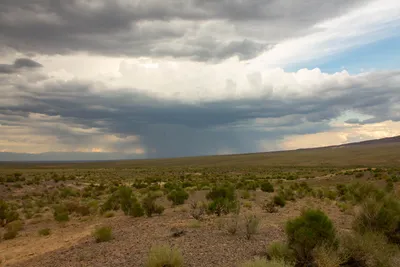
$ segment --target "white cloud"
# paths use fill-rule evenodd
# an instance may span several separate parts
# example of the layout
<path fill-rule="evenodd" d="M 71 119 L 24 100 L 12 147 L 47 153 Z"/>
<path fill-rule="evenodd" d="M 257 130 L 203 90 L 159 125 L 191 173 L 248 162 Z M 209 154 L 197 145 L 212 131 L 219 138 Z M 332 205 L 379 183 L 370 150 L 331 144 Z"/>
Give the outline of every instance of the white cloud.
<path fill-rule="evenodd" d="M 290 149 L 307 148 L 325 146 L 336 145 L 354 142 L 364 141 L 374 139 L 378 139 L 400 135 L 400 122 L 384 121 L 384 122 L 365 125 L 341 124 L 336 124 L 332 130 L 313 134 L 299 135 L 286 136 L 279 146 L 283 149 Z"/>

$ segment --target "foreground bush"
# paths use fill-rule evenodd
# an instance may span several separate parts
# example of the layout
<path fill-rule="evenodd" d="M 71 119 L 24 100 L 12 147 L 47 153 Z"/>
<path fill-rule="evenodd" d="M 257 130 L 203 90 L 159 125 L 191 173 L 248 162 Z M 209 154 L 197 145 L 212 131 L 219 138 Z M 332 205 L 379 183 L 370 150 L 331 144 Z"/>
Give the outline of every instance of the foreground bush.
<path fill-rule="evenodd" d="M 336 232 L 332 222 L 322 211 L 310 209 L 302 212 L 301 216 L 287 222 L 286 227 L 286 231 L 289 247 L 294 251 L 298 263 L 305 264 L 312 262 L 312 250 L 319 245 L 337 245 Z"/>
<path fill-rule="evenodd" d="M 341 247 L 340 251 L 344 266 L 373 267 L 397 267 L 398 265 L 394 263 L 394 257 L 397 252 L 398 254 L 398 247 L 387 243 L 387 239 L 383 234 L 367 232 L 362 235 L 358 233 L 345 235 L 340 239 Z"/>
<path fill-rule="evenodd" d="M 361 211 L 355 219 L 353 225 L 353 229 L 358 232 L 362 234 L 366 232 L 379 232 L 384 234 L 388 237 L 391 242 L 396 243 L 400 243 L 400 202 L 396 199 L 392 197 L 387 197 L 381 201 L 377 201 L 373 199 L 370 199 L 363 203 Z"/>
<path fill-rule="evenodd" d="M 278 242 L 272 242 L 267 248 L 267 253 L 268 257 L 272 260 L 289 263 L 293 263 L 295 262 L 295 258 L 294 251 L 290 249 L 288 245 L 286 243 Z"/>
<path fill-rule="evenodd" d="M 111 240 L 112 238 L 112 228 L 108 226 L 104 226 L 96 229 L 93 234 L 94 237 L 96 242 L 98 243 L 101 242 L 106 242 Z"/>
<path fill-rule="evenodd" d="M 151 248 L 149 254 L 146 265 L 146 267 L 182 267 L 183 265 L 183 258 L 180 251 L 167 245 L 163 245 L 161 246 L 156 246 Z"/>
<path fill-rule="evenodd" d="M 341 266 L 342 261 L 341 258 L 337 252 L 336 249 L 330 246 L 326 246 L 322 245 L 317 247 L 313 250 L 313 254 L 314 264 L 318 267 L 337 267 Z"/>
<path fill-rule="evenodd" d="M 244 267 L 291 267 L 292 265 L 279 261 L 271 260 L 273 261 L 267 261 L 266 259 L 260 258 L 259 258 L 254 259 L 254 260 L 246 262 L 239 266 Z"/>

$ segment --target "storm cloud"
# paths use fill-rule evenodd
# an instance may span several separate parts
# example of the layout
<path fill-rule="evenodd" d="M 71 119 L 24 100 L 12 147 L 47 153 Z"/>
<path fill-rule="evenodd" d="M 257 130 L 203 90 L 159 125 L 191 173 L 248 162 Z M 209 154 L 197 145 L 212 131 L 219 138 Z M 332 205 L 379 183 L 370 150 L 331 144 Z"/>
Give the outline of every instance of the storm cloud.
<path fill-rule="evenodd" d="M 42 54 L 67 54 L 77 52 L 85 52 L 118 56 L 142 56 L 184 58 L 200 61 L 217 61 L 236 56 L 242 60 L 253 58 L 282 40 L 315 31 L 311 26 L 318 22 L 343 13 L 365 3 L 361 0 L 351 0 L 325 1 L 322 5 L 320 1 L 262 0 L 235 1 L 191 0 L 108 1 L 104 0 L 98 1 L 71 0 L 59 1 L 37 0 L 30 1 L 20 0 L 5 0 L 0 2 L 0 38 L 5 45 L 22 52 L 30 52 Z"/>
<path fill-rule="evenodd" d="M 19 71 L 22 69 L 34 69 L 42 67 L 41 63 L 40 65 L 39 63 L 27 58 L 18 58 L 20 59 L 16 59 L 13 64 L 0 64 L 0 74 L 11 74 Z"/>
<path fill-rule="evenodd" d="M 400 72 L 392 71 L 351 76 L 344 72 L 336 80 L 323 83 L 318 87 L 318 91 L 311 95 L 293 95 L 282 98 L 279 92 L 246 98 L 226 98 L 222 100 L 204 100 L 191 103 L 182 98 L 166 98 L 134 88 L 123 88 L 101 91 L 96 90 L 97 84 L 87 81 L 63 81 L 47 77 L 33 84 L 24 82 L 23 78 L 15 78 L 12 83 L 17 85 L 11 90 L 2 88 L 1 93 L 9 96 L 9 100 L 0 104 L 0 123 L 3 128 L 3 135 L 7 135 L 7 129 L 29 128 L 35 136 L 54 136 L 58 142 L 68 147 L 85 145 L 89 147 L 103 143 L 106 136 L 114 136 L 106 148 L 111 151 L 123 151 L 127 146 L 141 152 L 145 150 L 148 157 L 158 157 L 215 154 L 226 150 L 234 152 L 256 152 L 277 149 L 272 143 L 268 148 L 259 145 L 265 140 L 278 140 L 289 134 L 307 134 L 330 130 L 330 121 L 348 110 L 371 116 L 373 121 L 399 120 L 400 87 L 397 82 L 400 77 Z M 339 82 L 342 77 L 347 79 L 346 83 Z"/>

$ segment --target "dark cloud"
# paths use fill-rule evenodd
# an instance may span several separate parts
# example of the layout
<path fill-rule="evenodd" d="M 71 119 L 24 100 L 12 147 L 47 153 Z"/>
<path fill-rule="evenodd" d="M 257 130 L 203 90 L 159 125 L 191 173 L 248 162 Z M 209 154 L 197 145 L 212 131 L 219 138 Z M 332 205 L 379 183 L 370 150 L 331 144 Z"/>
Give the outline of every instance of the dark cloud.
<path fill-rule="evenodd" d="M 63 81 L 47 81 L 40 87 L 27 84 L 18 84 L 13 90 L 15 94 L 10 101 L 0 105 L 0 125 L 26 125 L 30 127 L 39 125 L 35 134 L 57 136 L 59 142 L 72 145 L 90 143 L 99 134 L 112 134 L 120 136 L 139 136 L 141 145 L 148 151 L 147 157 L 156 157 L 214 154 L 227 150 L 237 152 L 255 152 L 278 148 L 273 145 L 286 135 L 315 133 L 329 130 L 331 120 L 336 118 L 342 113 L 350 110 L 374 117 L 369 122 L 376 122 L 388 120 L 399 120 L 398 113 L 400 99 L 399 86 L 395 81 L 400 78 L 400 72 L 382 72 L 367 74 L 362 77 L 350 78 L 347 83 L 340 86 L 326 85 L 313 95 L 306 96 L 289 96 L 284 99 L 273 95 L 243 99 L 231 99 L 208 101 L 195 104 L 188 104 L 182 101 L 162 99 L 153 95 L 131 88 L 101 92 L 92 90 L 91 82 Z M 44 114 L 65 125 L 76 125 L 88 129 L 97 128 L 99 133 L 79 133 L 57 126 L 47 127 L 31 118 L 30 113 Z M 270 140 L 271 147 L 262 147 L 259 143 Z M 380 83 L 369 83 L 379 77 Z M 123 144 L 124 147 L 135 144 L 128 142 Z M 25 105 L 14 105 L 15 100 Z"/>
<path fill-rule="evenodd" d="M 349 124 L 359 124 L 360 122 L 361 121 L 357 118 L 352 118 L 345 121 L 345 122 Z"/>
<path fill-rule="evenodd" d="M 43 66 L 39 63 L 27 58 L 18 58 L 20 59 L 16 59 L 13 64 L 0 64 L 0 75 L 1 73 L 6 74 L 11 74 L 17 72 L 21 69 L 34 69 L 42 67 Z"/>
<path fill-rule="evenodd" d="M 318 0 L 301 1 L 283 0 L 233 0 L 158 0 L 136 1 L 84 1 L 68 0 L 60 1 L 38 0 L 3 0 L 0 4 L 0 36 L 3 45 L 25 52 L 35 52 L 45 54 L 69 53 L 79 51 L 112 55 L 143 56 L 165 56 L 189 58 L 202 61 L 209 60 L 219 60 L 234 56 L 244 59 L 253 58 L 273 44 L 287 38 L 297 36 L 311 30 L 311 26 L 318 22 L 338 15 L 360 4 L 365 4 L 365 0 L 329 0 L 322 3 Z"/>

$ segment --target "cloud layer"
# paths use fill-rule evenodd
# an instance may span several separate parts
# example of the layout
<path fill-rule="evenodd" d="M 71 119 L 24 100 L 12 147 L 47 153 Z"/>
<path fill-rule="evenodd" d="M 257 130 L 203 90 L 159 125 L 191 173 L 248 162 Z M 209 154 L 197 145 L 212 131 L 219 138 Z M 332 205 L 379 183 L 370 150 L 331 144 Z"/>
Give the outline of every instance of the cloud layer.
<path fill-rule="evenodd" d="M 215 154 L 228 150 L 234 152 L 252 152 L 279 149 L 277 142 L 282 141 L 284 136 L 293 135 L 311 134 L 329 130 L 333 127 L 331 122 L 347 111 L 365 115 L 369 118 L 359 122 L 352 118 L 347 119 L 348 123 L 366 124 L 387 121 L 400 121 L 400 89 L 399 85 L 400 71 L 366 73 L 357 75 L 350 75 L 345 71 L 331 75 L 322 73 L 318 70 L 304 70 L 293 73 L 286 73 L 280 69 L 247 76 L 248 87 L 245 94 L 235 94 L 228 89 L 224 95 L 219 93 L 204 99 L 195 98 L 191 92 L 161 96 L 159 94 L 134 88 L 112 88 L 103 83 L 72 79 L 66 81 L 51 77 L 39 72 L 24 76 L 6 75 L 0 76 L 2 85 L 1 92 L 6 97 L 0 106 L 1 139 L 7 140 L 2 144 L 6 151 L 19 151 L 21 145 L 27 152 L 66 151 L 125 153 L 158 157 Z M 280 74 L 275 81 L 264 78 Z M 31 138 L 28 145 L 24 145 L 28 138 Z M 233 87 L 232 83 L 226 85 Z"/>
<path fill-rule="evenodd" d="M 237 56 L 242 60 L 253 58 L 286 38 L 291 38 L 314 31 L 309 28 L 318 22 L 332 18 L 365 3 L 361 0 L 347 0 L 325 1 L 322 5 L 320 1 L 262 0 L 235 1 L 193 0 L 164 0 L 134 1 L 122 0 L 114 1 L 102 0 L 96 1 L 74 0 L 57 1 L 39 0 L 30 1 L 20 0 L 4 0 L 0 5 L 0 36 L 6 45 L 19 51 L 43 54 L 66 54 L 79 51 L 117 56 L 139 56 L 188 58 L 199 61 L 219 60 Z"/>

